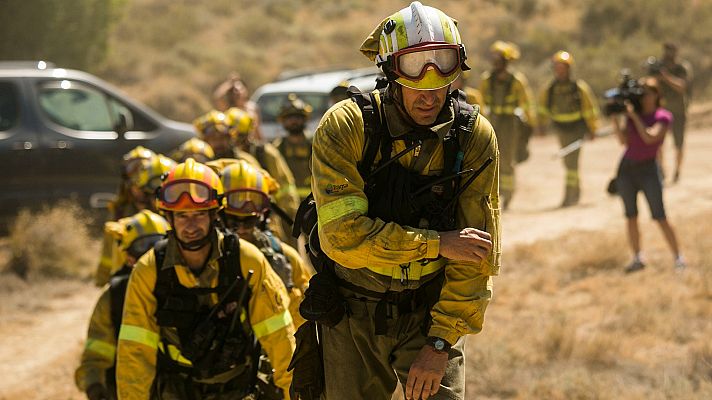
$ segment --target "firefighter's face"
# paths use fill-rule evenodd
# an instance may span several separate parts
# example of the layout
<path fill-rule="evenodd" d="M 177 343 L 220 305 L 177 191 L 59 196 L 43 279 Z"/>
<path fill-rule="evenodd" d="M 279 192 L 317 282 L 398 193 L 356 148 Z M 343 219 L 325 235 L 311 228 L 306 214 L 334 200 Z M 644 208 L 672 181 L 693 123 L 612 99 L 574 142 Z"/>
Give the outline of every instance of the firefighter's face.
<path fill-rule="evenodd" d="M 177 211 L 173 213 L 173 228 L 178 239 L 185 243 L 189 243 L 201 240 L 208 235 L 211 224 L 211 212 L 206 210 L 204 211 Z"/>
<path fill-rule="evenodd" d="M 569 78 L 569 67 L 567 64 L 560 62 L 554 62 L 552 66 L 553 72 L 556 79 L 561 81 L 566 80 Z"/>
<path fill-rule="evenodd" d="M 416 124 L 426 126 L 432 125 L 436 120 L 446 100 L 449 86 L 443 88 L 432 90 L 418 90 L 402 86 L 402 99 L 404 108 Z"/>

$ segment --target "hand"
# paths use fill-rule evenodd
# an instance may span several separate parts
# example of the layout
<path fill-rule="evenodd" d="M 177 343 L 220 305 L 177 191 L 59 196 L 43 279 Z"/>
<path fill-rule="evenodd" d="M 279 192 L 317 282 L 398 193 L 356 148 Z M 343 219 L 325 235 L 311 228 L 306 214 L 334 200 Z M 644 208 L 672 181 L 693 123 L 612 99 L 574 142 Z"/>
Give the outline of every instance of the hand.
<path fill-rule="evenodd" d="M 448 357 L 448 353 L 444 351 L 440 352 L 429 345 L 425 345 L 420 351 L 409 371 L 405 391 L 406 399 L 411 400 L 427 399 L 437 393 L 447 365 Z"/>
<path fill-rule="evenodd" d="M 628 116 L 632 117 L 636 114 L 634 105 L 632 103 L 630 100 L 624 100 L 624 104 L 626 108 L 626 112 Z"/>
<path fill-rule="evenodd" d="M 88 400 L 109 400 L 109 394 L 106 388 L 100 383 L 93 383 L 87 388 L 86 393 Z"/>
<path fill-rule="evenodd" d="M 472 228 L 466 228 L 459 231 L 456 230 L 452 231 L 439 232 L 440 238 L 440 255 L 454 261 L 461 261 L 479 263 L 488 256 L 492 248 L 491 235 L 487 232 Z"/>

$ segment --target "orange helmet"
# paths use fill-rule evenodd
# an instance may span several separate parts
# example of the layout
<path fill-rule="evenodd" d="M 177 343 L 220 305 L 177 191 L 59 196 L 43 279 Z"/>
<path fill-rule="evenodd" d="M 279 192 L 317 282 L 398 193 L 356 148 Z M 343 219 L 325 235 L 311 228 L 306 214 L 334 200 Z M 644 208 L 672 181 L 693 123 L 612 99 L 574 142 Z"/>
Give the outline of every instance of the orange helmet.
<path fill-rule="evenodd" d="M 158 194 L 158 208 L 165 211 L 197 211 L 217 209 L 221 206 L 223 187 L 219 177 L 211 168 L 192 159 L 188 158 L 184 163 L 179 164 L 171 170 L 163 181 Z"/>
<path fill-rule="evenodd" d="M 270 207 L 270 202 L 269 195 L 277 185 L 276 181 L 265 171 L 258 168 L 243 160 L 238 160 L 237 162 L 229 165 L 224 168 L 221 173 L 221 178 L 225 192 L 225 213 L 242 217 L 260 215 L 264 214 Z"/>

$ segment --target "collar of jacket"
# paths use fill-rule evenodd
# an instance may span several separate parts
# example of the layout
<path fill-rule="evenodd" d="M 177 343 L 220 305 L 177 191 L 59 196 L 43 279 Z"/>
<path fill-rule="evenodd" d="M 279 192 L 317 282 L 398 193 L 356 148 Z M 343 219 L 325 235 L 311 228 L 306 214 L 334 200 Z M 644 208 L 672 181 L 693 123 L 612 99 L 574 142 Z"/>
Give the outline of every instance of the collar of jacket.
<path fill-rule="evenodd" d="M 174 235 L 168 235 L 168 241 L 164 261 L 161 269 L 171 268 L 177 265 L 184 266 L 187 268 L 187 264 L 179 250 L 179 245 Z M 205 267 L 214 268 L 218 265 L 216 261 L 222 256 L 222 250 L 219 244 L 220 244 L 223 235 L 216 229 L 212 229 L 210 242 L 211 246 L 211 252 Z"/>
<path fill-rule="evenodd" d="M 399 137 L 417 130 L 428 130 L 434 132 L 442 140 L 448 132 L 454 122 L 454 112 L 451 99 L 448 94 L 446 102 L 432 126 L 425 126 L 415 125 L 410 118 L 405 117 L 394 102 L 399 100 L 391 100 L 386 97 L 391 94 L 385 93 L 386 98 L 382 99 L 383 105 L 383 109 L 388 130 L 393 138 Z"/>

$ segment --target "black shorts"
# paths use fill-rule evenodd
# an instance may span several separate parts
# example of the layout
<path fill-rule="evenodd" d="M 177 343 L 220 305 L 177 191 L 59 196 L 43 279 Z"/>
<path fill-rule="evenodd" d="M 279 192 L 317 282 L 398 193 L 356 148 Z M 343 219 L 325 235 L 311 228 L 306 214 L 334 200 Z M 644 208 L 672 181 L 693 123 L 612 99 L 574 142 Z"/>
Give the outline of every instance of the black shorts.
<path fill-rule="evenodd" d="M 649 205 L 653 219 L 658 220 L 665 220 L 666 216 L 663 202 L 661 173 L 656 159 L 641 161 L 636 161 L 624 158 L 621 162 L 616 181 L 616 188 L 624 203 L 626 217 L 630 218 L 638 216 L 637 199 L 637 195 L 639 191 L 643 191 Z"/>

